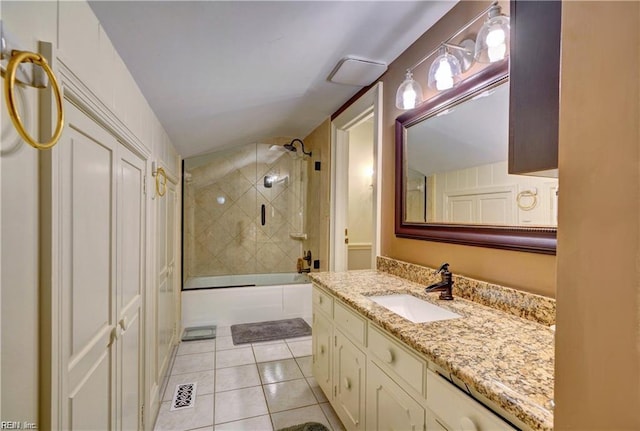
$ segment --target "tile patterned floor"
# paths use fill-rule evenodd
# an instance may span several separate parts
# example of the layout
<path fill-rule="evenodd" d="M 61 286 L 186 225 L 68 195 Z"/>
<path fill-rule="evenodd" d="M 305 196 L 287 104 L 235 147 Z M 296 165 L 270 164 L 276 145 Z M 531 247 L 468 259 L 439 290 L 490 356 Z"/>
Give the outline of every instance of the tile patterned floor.
<path fill-rule="evenodd" d="M 306 337 L 237 346 L 233 345 L 229 327 L 218 327 L 216 340 L 192 341 L 184 342 L 179 346 L 155 426 L 155 431 L 216 430 L 236 430 L 267 431 L 311 421 L 323 423 L 329 430 L 340 431 L 344 428 L 313 377 L 311 371 L 311 337 Z M 171 411 L 171 401 L 176 385 L 197 382 L 195 407 Z"/>

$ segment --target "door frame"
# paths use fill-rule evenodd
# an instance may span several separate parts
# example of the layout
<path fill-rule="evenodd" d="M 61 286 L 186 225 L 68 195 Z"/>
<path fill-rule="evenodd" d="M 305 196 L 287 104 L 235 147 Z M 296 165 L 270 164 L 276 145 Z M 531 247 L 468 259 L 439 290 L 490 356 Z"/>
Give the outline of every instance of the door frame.
<path fill-rule="evenodd" d="M 376 258 L 380 253 L 381 223 L 381 189 L 382 147 L 382 110 L 383 82 L 378 82 L 363 95 L 354 102 L 331 122 L 331 197 L 330 208 L 331 214 L 329 226 L 330 232 L 329 270 L 334 271 L 347 271 L 347 248 L 344 243 L 344 232 L 348 224 L 348 131 L 373 114 L 374 131 L 373 148 L 373 159 L 374 171 L 372 180 L 373 186 L 373 221 L 374 233 L 372 243 L 372 268 L 376 268 Z"/>

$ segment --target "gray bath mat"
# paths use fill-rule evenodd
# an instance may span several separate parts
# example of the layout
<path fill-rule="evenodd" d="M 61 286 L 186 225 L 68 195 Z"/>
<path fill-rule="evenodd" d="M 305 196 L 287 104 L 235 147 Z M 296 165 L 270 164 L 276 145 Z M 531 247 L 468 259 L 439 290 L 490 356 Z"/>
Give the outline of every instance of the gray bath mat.
<path fill-rule="evenodd" d="M 290 319 L 233 325 L 231 327 L 232 339 L 234 345 L 268 341 L 299 337 L 311 335 L 311 327 L 301 318 Z"/>
<path fill-rule="evenodd" d="M 305 423 L 288 427 L 279 429 L 278 431 L 328 431 L 327 427 L 320 423 L 314 422 Z"/>

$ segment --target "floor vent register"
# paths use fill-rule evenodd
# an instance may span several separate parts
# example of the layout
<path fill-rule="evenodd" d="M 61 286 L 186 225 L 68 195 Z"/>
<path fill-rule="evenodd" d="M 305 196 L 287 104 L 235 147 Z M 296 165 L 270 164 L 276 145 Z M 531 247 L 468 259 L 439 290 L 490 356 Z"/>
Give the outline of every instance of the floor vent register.
<path fill-rule="evenodd" d="M 191 408 L 195 406 L 196 391 L 197 383 L 187 383 L 175 385 L 176 386 L 171 406 L 171 411 L 179 410 L 187 408 Z"/>

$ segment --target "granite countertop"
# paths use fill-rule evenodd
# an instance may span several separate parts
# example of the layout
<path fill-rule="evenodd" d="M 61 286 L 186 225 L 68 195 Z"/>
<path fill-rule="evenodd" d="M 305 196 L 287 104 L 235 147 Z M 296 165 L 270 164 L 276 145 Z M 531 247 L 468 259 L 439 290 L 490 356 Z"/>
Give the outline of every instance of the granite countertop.
<path fill-rule="evenodd" d="M 424 286 L 384 272 L 373 270 L 361 270 L 344 272 L 322 272 L 309 274 L 313 281 L 410 346 L 466 384 L 472 391 L 479 393 L 534 430 L 553 430 L 554 332 L 546 326 L 464 299 L 456 298 L 452 301 L 438 301 L 439 293 L 424 293 Z M 411 294 L 459 314 L 462 318 L 427 323 L 413 323 L 370 300 L 366 297 L 399 292 Z"/>

